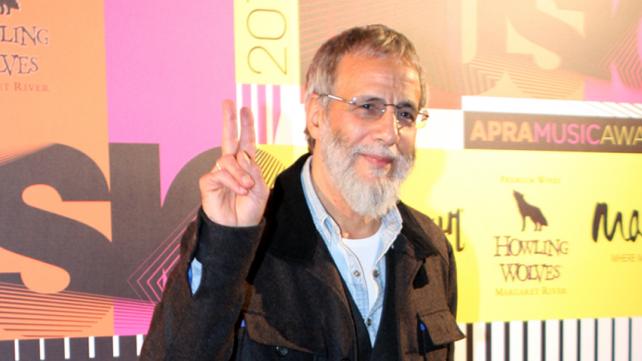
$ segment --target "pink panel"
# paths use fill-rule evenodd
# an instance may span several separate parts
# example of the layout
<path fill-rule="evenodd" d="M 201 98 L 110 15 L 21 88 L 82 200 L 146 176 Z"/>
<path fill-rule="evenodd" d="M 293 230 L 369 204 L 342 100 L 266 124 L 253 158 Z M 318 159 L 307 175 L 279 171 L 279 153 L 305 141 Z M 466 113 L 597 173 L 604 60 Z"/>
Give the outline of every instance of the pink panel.
<path fill-rule="evenodd" d="M 114 335 L 127 335 L 146 334 L 148 330 L 148 325 L 150 324 L 155 304 L 152 302 L 146 302 L 132 301 L 124 299 L 116 299 L 114 302 Z"/>
<path fill-rule="evenodd" d="M 175 176 L 183 165 L 199 153 L 220 144 L 220 102 L 226 98 L 234 99 L 235 90 L 234 75 L 233 3 L 229 1 L 207 1 L 199 0 L 184 2 L 161 0 L 126 1 L 122 0 L 105 1 L 105 35 L 106 39 L 108 106 L 110 142 L 160 144 L 161 192 L 163 197 Z"/>
<path fill-rule="evenodd" d="M 585 100 L 592 100 L 601 101 L 605 100 L 621 102 L 634 102 L 638 103 L 642 102 L 642 89 L 632 89 L 625 86 L 622 82 L 614 65 L 611 65 L 611 81 L 607 81 L 590 78 L 586 80 L 585 85 L 584 96 Z"/>
<path fill-rule="evenodd" d="M 585 83 L 585 100 L 606 100 L 622 102 L 642 102 L 642 89 L 633 89 L 624 85 L 619 75 L 615 64 L 611 64 L 610 69 L 611 77 L 611 81 L 607 81 L 588 78 Z M 633 51 L 639 60 L 637 63 L 638 70 L 640 65 L 639 61 L 642 61 L 642 20 L 638 22 L 637 31 L 634 32 L 634 37 L 636 40 L 630 43 L 630 46 L 635 47 Z M 635 62 L 627 64 L 634 69 L 636 68 Z M 616 0 L 614 6 L 618 5 Z M 633 70 L 634 75 L 637 70 Z"/>

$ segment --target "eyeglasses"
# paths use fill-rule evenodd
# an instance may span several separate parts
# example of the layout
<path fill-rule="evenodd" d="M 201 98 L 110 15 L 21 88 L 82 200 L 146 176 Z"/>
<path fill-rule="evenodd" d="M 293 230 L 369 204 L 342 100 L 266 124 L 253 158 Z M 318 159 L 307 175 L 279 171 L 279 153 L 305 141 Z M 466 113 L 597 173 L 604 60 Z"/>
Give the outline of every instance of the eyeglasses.
<path fill-rule="evenodd" d="M 421 128 L 426 124 L 429 117 L 429 112 L 425 109 L 418 110 L 410 104 L 406 103 L 398 104 L 386 103 L 384 99 L 367 96 L 357 96 L 348 100 L 339 96 L 328 94 L 318 94 L 319 97 L 325 97 L 331 100 L 338 101 L 352 106 L 351 111 L 356 114 L 359 118 L 372 121 L 380 119 L 386 111 L 387 106 L 394 106 L 395 112 L 396 124 L 398 128 L 410 127 Z"/>

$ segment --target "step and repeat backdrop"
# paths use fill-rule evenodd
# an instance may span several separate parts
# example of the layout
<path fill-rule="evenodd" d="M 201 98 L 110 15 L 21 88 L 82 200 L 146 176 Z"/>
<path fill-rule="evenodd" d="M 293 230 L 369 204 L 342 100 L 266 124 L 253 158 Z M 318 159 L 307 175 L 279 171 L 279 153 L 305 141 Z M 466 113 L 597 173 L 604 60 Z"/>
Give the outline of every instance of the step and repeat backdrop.
<path fill-rule="evenodd" d="M 430 123 L 418 133 L 416 168 L 402 189 L 402 199 L 432 217 L 445 231 L 456 252 L 460 293 L 458 320 L 468 337 L 456 345 L 457 360 L 642 360 L 642 221 L 642 2 L 635 0 L 556 1 L 552 0 L 473 0 L 233 1 L 79 1 L 0 0 L 0 360 L 135 360 L 169 272 L 177 260 L 179 237 L 199 207 L 197 180 L 219 155 L 222 99 L 229 98 L 254 110 L 261 163 L 269 180 L 306 150 L 300 80 L 316 49 L 325 39 L 350 26 L 382 22 L 409 35 L 420 53 L 430 87 Z"/>

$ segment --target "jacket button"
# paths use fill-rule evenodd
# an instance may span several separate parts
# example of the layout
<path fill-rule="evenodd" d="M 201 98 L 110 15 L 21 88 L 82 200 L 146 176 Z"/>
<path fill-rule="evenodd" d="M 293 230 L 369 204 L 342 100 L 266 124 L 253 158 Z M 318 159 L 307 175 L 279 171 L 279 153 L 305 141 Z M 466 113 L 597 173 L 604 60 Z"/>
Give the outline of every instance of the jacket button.
<path fill-rule="evenodd" d="M 279 346 L 276 346 L 275 349 L 277 353 L 278 354 L 282 357 L 285 357 L 288 353 L 289 352 L 288 348 Z"/>

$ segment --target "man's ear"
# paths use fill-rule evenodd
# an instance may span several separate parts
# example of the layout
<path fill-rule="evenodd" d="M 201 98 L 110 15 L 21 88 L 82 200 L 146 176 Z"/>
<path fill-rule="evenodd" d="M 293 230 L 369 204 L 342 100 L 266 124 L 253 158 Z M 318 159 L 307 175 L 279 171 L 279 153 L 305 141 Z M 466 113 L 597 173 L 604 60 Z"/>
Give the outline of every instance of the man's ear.
<path fill-rule="evenodd" d="M 314 139 L 318 139 L 319 126 L 324 116 L 324 108 L 319 99 L 318 95 L 314 94 L 307 98 L 305 105 L 306 117 L 306 128 L 308 133 L 310 137 Z"/>

